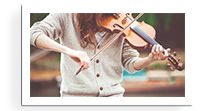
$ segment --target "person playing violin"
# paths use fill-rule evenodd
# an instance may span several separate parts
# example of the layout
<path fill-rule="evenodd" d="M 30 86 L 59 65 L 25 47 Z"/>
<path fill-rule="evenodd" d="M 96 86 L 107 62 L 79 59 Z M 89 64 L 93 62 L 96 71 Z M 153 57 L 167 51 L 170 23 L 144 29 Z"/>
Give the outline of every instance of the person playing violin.
<path fill-rule="evenodd" d="M 122 80 L 123 76 L 122 67 L 130 73 L 133 73 L 140 70 L 144 68 L 151 63 L 158 60 L 165 60 L 168 56 L 169 48 L 164 51 L 164 55 L 162 51 L 162 46 L 158 45 L 154 45 L 151 50 L 150 54 L 144 58 L 140 58 L 138 52 L 130 47 L 124 40 L 125 38 L 123 34 L 118 38 L 98 56 L 90 62 L 90 57 L 94 56 L 101 48 L 117 34 L 116 32 L 113 33 L 105 30 L 101 24 L 101 20 L 105 20 L 105 18 L 113 15 L 108 13 L 50 13 L 46 18 L 39 22 L 36 22 L 30 29 L 30 43 L 36 47 L 50 50 L 62 53 L 61 54 L 61 59 L 60 68 L 62 80 L 60 90 L 60 96 L 63 97 L 123 97 L 125 90 L 120 84 Z M 81 72 L 76 76 L 72 75 L 77 71 L 79 67 L 82 67 Z M 60 37 L 60 43 L 55 42 L 54 40 L 58 39 Z"/>

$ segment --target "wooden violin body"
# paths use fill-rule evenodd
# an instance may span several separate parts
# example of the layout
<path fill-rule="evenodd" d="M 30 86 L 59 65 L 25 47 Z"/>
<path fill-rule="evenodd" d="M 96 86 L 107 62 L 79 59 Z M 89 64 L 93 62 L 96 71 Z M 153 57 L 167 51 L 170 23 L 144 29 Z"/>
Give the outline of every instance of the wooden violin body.
<path fill-rule="evenodd" d="M 130 14 L 120 13 L 120 15 L 116 14 L 114 16 L 110 16 L 106 18 L 104 19 L 106 20 L 102 20 L 103 22 L 103 26 L 108 30 L 112 32 L 118 32 L 122 30 L 125 26 L 131 23 L 131 22 L 134 18 L 131 16 L 127 16 L 132 14 Z M 141 37 L 133 31 L 131 30 L 126 30 L 122 33 L 124 34 L 126 39 L 125 39 L 129 44 L 131 47 L 139 51 L 146 49 L 149 43 L 147 42 Z M 155 39 L 156 33 L 155 29 L 151 26 L 143 21 L 144 22 L 135 22 L 133 23 L 142 29 L 153 39 Z"/>
<path fill-rule="evenodd" d="M 154 28 L 144 22 L 135 22 L 131 24 L 130 28 L 122 32 L 124 34 L 126 39 L 125 39 L 129 44 L 131 47 L 139 51 L 146 49 L 148 45 L 158 45 L 158 43 L 153 39 L 157 38 L 155 37 L 156 33 Z M 130 13 L 116 13 L 112 15 L 114 16 L 110 16 L 104 19 L 102 23 L 104 28 L 105 27 L 108 30 L 112 32 L 119 32 L 125 28 L 123 27 L 125 27 L 132 22 L 133 18 Z M 173 55 L 172 56 L 169 52 L 168 59 L 168 60 L 172 63 L 174 67 L 171 67 L 172 72 L 175 68 L 176 69 L 180 71 L 184 69 L 182 63 L 179 63 L 180 59 L 178 60 L 176 60 L 174 56 L 177 54 Z M 165 48 L 164 50 L 163 48 L 163 54 L 164 52 Z"/>

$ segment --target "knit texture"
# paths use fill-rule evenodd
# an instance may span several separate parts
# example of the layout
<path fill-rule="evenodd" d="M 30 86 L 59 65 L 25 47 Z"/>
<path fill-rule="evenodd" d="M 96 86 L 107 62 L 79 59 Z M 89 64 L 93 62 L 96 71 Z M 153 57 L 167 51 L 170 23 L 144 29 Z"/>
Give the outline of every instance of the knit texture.
<path fill-rule="evenodd" d="M 102 96 L 106 96 L 123 95 L 124 91 L 125 91 L 123 87 L 121 87 L 120 83 L 122 80 L 123 74 L 122 69 L 122 65 L 128 72 L 133 73 L 136 71 L 133 66 L 133 62 L 138 58 L 139 54 L 137 51 L 130 48 L 128 44 L 124 42 L 124 38 L 125 37 L 121 36 L 116 40 L 100 54 L 93 60 L 91 62 L 89 68 L 85 70 L 80 72 L 76 77 L 72 75 L 80 68 L 79 64 L 75 62 L 68 56 L 64 54 L 61 54 L 61 58 L 60 67 L 62 79 L 60 91 L 61 96 L 66 95 L 78 97 L 84 97 L 89 96 L 93 97 Z M 43 21 L 37 22 L 31 27 L 30 32 L 30 44 L 36 46 L 35 41 L 38 35 L 43 33 L 52 39 L 55 40 L 60 37 L 60 44 L 61 44 L 75 50 L 85 51 L 88 54 L 89 58 L 93 57 L 102 47 L 116 35 L 116 33 L 112 34 L 107 32 L 103 37 L 99 43 L 94 47 L 93 45 L 89 45 L 85 48 L 80 47 L 79 38 L 80 35 L 76 28 L 76 23 L 75 14 L 65 13 L 54 13 L 48 15 Z M 96 75 L 99 74 L 99 77 Z"/>

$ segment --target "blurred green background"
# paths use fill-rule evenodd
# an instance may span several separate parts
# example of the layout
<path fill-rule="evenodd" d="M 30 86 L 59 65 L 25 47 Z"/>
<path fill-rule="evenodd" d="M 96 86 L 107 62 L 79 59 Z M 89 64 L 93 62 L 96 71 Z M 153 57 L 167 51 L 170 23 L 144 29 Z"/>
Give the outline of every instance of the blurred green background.
<path fill-rule="evenodd" d="M 136 74 L 130 74 L 124 70 L 124 76 L 123 80 L 121 84 L 126 90 L 124 97 L 185 97 L 185 70 L 181 71 L 170 71 L 168 66 L 166 64 L 167 60 L 163 61 L 158 61 L 151 64 L 144 69 L 135 73 Z M 59 97 L 59 88 L 61 80 L 59 67 L 60 59 L 60 54 L 56 52 L 51 52 L 39 49 L 31 45 L 30 48 L 31 59 L 30 66 L 30 80 L 31 78 L 30 87 L 30 97 Z M 154 27 L 156 31 L 156 41 L 161 44 L 165 48 L 171 48 L 171 53 L 176 50 L 177 54 L 177 59 L 181 56 L 181 62 L 185 64 L 185 13 L 146 13 L 138 20 L 139 22 L 144 21 Z M 30 13 L 30 27 L 36 22 L 44 19 L 49 13 Z M 145 57 L 149 54 L 150 50 L 148 47 L 146 50 L 140 52 L 140 57 Z M 134 13 L 134 17 L 138 15 L 137 13 Z"/>

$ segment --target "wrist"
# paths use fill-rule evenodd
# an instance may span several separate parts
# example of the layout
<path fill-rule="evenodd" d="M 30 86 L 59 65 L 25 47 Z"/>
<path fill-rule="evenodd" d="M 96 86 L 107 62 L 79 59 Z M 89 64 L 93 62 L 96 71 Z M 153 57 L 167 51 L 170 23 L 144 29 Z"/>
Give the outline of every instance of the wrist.
<path fill-rule="evenodd" d="M 151 54 L 146 58 L 149 63 L 149 64 L 155 61 L 156 61 L 152 56 Z"/>
<path fill-rule="evenodd" d="M 66 46 L 63 46 L 61 49 L 61 53 L 67 54 L 69 51 L 71 49 Z"/>

